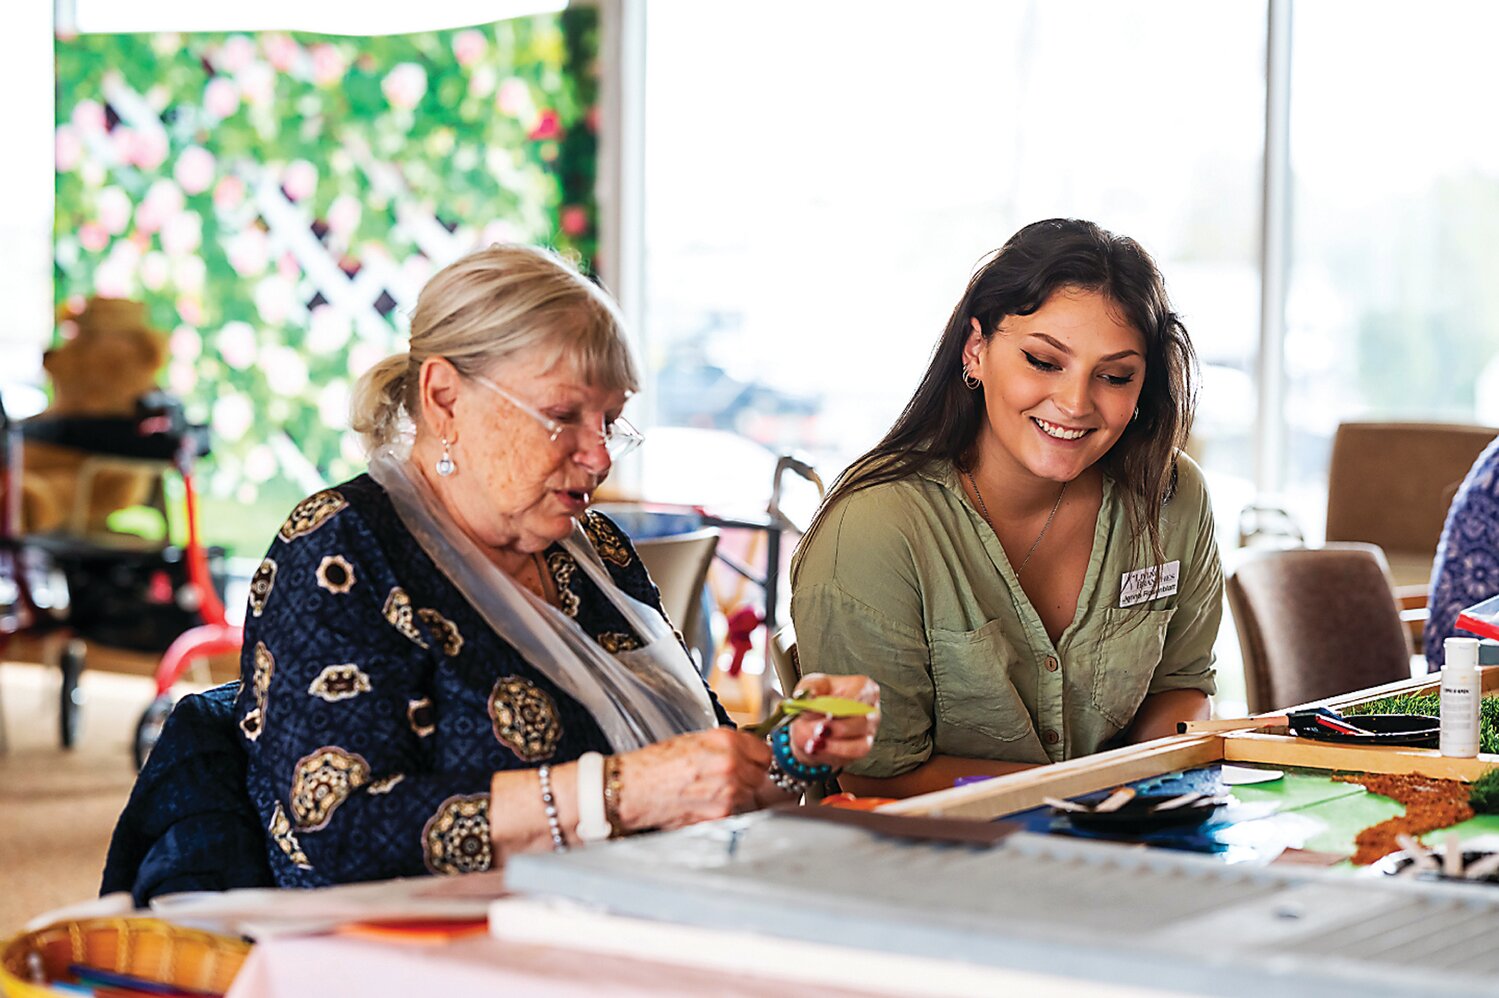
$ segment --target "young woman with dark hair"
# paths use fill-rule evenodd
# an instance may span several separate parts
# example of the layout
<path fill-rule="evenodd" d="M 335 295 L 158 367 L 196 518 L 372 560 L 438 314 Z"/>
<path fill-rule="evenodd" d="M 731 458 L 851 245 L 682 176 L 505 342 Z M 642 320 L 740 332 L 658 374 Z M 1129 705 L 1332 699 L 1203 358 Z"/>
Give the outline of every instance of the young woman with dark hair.
<path fill-rule="evenodd" d="M 1182 720 L 1207 716 L 1214 682 L 1212 647 L 1221 616 L 1222 574 L 1201 470 L 1182 452 L 1195 406 L 1196 357 L 1152 258 L 1134 241 L 1080 220 L 1052 219 L 1022 228 L 970 279 L 916 392 L 883 440 L 840 475 L 792 562 L 793 608 L 801 665 L 810 671 L 867 673 L 882 686 L 882 722 L 873 751 L 842 778 L 859 793 L 904 796 L 945 787 L 960 775 L 995 775 L 1167 734 Z"/>

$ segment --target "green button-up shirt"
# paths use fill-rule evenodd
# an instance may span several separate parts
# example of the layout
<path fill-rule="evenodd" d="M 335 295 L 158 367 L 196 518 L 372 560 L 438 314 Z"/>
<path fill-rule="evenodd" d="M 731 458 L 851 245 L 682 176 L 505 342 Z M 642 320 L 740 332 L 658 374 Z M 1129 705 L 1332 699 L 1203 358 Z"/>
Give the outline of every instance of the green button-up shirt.
<path fill-rule="evenodd" d="M 1156 567 L 1156 559 L 1131 542 L 1124 506 L 1107 477 L 1076 616 L 1054 645 L 1025 594 L 995 533 L 969 502 L 953 466 L 944 464 L 907 479 L 857 492 L 839 502 L 794 558 L 792 612 L 804 672 L 866 673 L 880 683 L 883 720 L 871 755 L 849 770 L 866 776 L 894 776 L 917 767 L 934 753 L 1029 763 L 1047 763 L 1092 753 L 1128 726 L 1146 695 L 1179 688 L 1215 692 L 1212 649 L 1222 614 L 1222 576 L 1208 497 L 1200 469 L 1182 454 L 1175 494 L 1162 510 L 1163 579 L 1177 574 L 1176 592 L 1133 604 L 1152 590 L 1147 577 L 1128 574 Z"/>

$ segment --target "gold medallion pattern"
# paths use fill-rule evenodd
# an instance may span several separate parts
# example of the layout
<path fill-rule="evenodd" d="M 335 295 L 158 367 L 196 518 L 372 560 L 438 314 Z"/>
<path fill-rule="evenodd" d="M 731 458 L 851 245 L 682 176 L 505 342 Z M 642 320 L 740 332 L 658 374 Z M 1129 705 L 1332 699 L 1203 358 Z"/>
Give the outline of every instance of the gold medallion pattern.
<path fill-rule="evenodd" d="M 316 530 L 349 504 L 337 490 L 328 489 L 306 498 L 294 508 L 286 521 L 279 530 L 279 536 L 283 541 L 288 542 L 307 535 Z"/>
<path fill-rule="evenodd" d="M 371 782 L 365 792 L 370 795 L 381 795 L 389 793 L 393 788 L 405 778 L 403 774 L 397 773 L 390 776 Z"/>
<path fill-rule="evenodd" d="M 369 781 L 370 766 L 363 757 L 334 746 L 325 746 L 299 760 L 294 770 L 290 804 L 295 827 L 304 830 L 316 830 L 325 826 L 336 808 L 354 791 Z"/>
<path fill-rule="evenodd" d="M 637 650 L 643 646 L 639 639 L 632 634 L 624 632 L 604 632 L 599 634 L 597 640 L 604 650 L 612 654 Z"/>
<path fill-rule="evenodd" d="M 316 571 L 316 580 L 320 587 L 336 595 L 346 594 L 352 589 L 355 582 L 354 566 L 340 554 L 323 557 Z"/>
<path fill-rule="evenodd" d="M 276 562 L 267 556 L 260 564 L 250 582 L 248 602 L 252 617 L 261 617 L 274 584 L 277 568 Z"/>
<path fill-rule="evenodd" d="M 456 625 L 450 621 L 437 611 L 429 608 L 421 608 L 416 611 L 416 618 L 428 626 L 438 640 L 444 655 L 454 658 L 461 651 L 464 641 Z"/>
<path fill-rule="evenodd" d="M 324 668 L 309 686 L 308 693 L 331 703 L 355 697 L 362 693 L 370 692 L 372 687 L 368 675 L 353 663 L 330 665 Z"/>
<path fill-rule="evenodd" d="M 418 737 L 427 737 L 435 731 L 435 722 L 433 714 L 433 706 L 430 698 L 424 697 L 419 699 L 413 699 L 408 702 L 408 718 L 413 731 Z"/>
<path fill-rule="evenodd" d="M 445 800 L 424 827 L 422 834 L 425 865 L 430 872 L 441 875 L 451 875 L 486 871 L 491 868 L 492 862 L 489 815 L 489 794 L 469 796 L 456 795 Z"/>
<path fill-rule="evenodd" d="M 546 561 L 558 596 L 559 608 L 567 617 L 575 617 L 579 606 L 579 597 L 570 587 L 578 566 L 570 554 L 565 551 L 557 551 L 548 555 Z"/>
<path fill-rule="evenodd" d="M 259 705 L 248 711 L 238 724 L 246 739 L 252 742 L 257 741 L 263 729 L 263 709 Z"/>
<path fill-rule="evenodd" d="M 629 544 L 618 530 L 603 516 L 590 510 L 582 520 L 583 531 L 602 558 L 621 568 L 628 567 L 632 561 Z"/>
<path fill-rule="evenodd" d="M 311 870 L 312 866 L 302 849 L 279 800 L 274 806 L 272 817 L 268 829 L 271 838 L 293 863 L 300 869 Z"/>
<path fill-rule="evenodd" d="M 490 696 L 488 708 L 495 736 L 523 761 L 540 761 L 552 756 L 562 736 L 562 727 L 555 703 L 548 694 L 527 679 L 513 676 L 502 678 L 496 683 Z"/>
<path fill-rule="evenodd" d="M 409 639 L 423 648 L 429 647 L 415 624 L 415 613 L 410 597 L 401 587 L 395 587 L 390 592 L 382 610 L 384 619 Z"/>
<path fill-rule="evenodd" d="M 252 678 L 253 684 L 253 692 L 257 702 L 263 706 L 268 692 L 275 665 L 273 656 L 264 642 L 257 642 L 253 652 L 254 665 Z"/>

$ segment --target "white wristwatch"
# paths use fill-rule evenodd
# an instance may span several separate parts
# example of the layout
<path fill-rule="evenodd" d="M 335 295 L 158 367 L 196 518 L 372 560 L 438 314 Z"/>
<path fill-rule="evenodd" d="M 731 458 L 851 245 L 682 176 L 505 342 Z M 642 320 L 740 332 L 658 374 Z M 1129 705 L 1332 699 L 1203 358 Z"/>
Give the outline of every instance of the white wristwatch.
<path fill-rule="evenodd" d="M 578 820 L 575 830 L 576 838 L 585 843 L 606 840 L 612 836 L 612 829 L 607 819 L 604 800 L 604 758 L 599 752 L 587 752 L 579 758 L 577 766 Z"/>

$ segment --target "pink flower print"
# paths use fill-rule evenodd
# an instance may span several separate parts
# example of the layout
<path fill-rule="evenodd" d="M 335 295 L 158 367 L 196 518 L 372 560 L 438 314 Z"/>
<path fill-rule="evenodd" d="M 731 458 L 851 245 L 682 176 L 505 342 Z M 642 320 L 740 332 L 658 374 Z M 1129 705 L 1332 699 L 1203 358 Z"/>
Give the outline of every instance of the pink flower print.
<path fill-rule="evenodd" d="M 560 118 L 556 111 L 551 109 L 544 109 L 540 112 L 537 122 L 528 135 L 529 140 L 537 141 L 552 140 L 560 137 L 562 133 Z"/>
<path fill-rule="evenodd" d="M 255 57 L 254 45 L 246 35 L 234 35 L 226 39 L 212 60 L 217 68 L 232 74 L 237 74 L 251 64 Z"/>
<path fill-rule="evenodd" d="M 165 254 L 158 252 L 150 252 L 145 255 L 140 268 L 140 275 L 143 286 L 148 290 L 155 291 L 162 290 L 170 276 L 170 265 Z"/>
<path fill-rule="evenodd" d="M 340 82 L 347 71 L 347 64 L 343 55 L 335 45 L 324 43 L 312 47 L 313 80 L 317 85 L 328 86 Z"/>
<path fill-rule="evenodd" d="M 170 151 L 168 139 L 163 129 L 159 127 L 133 132 L 133 140 L 129 147 L 127 160 L 142 171 L 152 172 L 158 169 L 166 159 Z"/>
<path fill-rule="evenodd" d="M 81 100 L 75 106 L 70 119 L 72 124 L 83 137 L 92 133 L 104 131 L 106 126 L 106 118 L 103 106 L 98 102 L 91 100 Z"/>
<path fill-rule="evenodd" d="M 288 164 L 282 174 L 282 187 L 287 196 L 294 201 L 301 201 L 311 196 L 315 191 L 318 179 L 317 169 L 310 162 L 300 159 Z"/>
<path fill-rule="evenodd" d="M 301 47 L 290 36 L 280 33 L 270 33 L 262 37 L 262 48 L 270 65 L 279 73 L 288 73 L 293 69 L 301 52 Z"/>
<path fill-rule="evenodd" d="M 243 101 L 252 106 L 265 106 L 270 104 L 274 96 L 276 79 L 276 72 L 267 62 L 254 61 L 236 76 Z"/>
<path fill-rule="evenodd" d="M 560 214 L 560 227 L 563 233 L 575 237 L 583 234 L 589 229 L 589 214 L 585 208 L 575 205 L 570 205 L 563 208 Z"/>
<path fill-rule="evenodd" d="M 485 36 L 477 30 L 470 29 L 459 32 L 454 39 L 453 46 L 455 57 L 460 65 L 464 67 L 469 67 L 482 58 L 486 51 L 488 46 Z"/>
<path fill-rule="evenodd" d="M 194 211 L 185 211 L 168 220 L 160 231 L 160 239 L 163 250 L 171 257 L 185 256 L 196 253 L 201 245 L 202 236 L 201 217 Z"/>
<path fill-rule="evenodd" d="M 417 63 L 400 63 L 387 74 L 382 82 L 382 91 L 388 101 L 393 107 L 401 109 L 412 109 L 419 103 L 426 92 L 427 76 L 425 69 Z"/>
<path fill-rule="evenodd" d="M 500 84 L 496 97 L 496 106 L 502 113 L 517 119 L 527 119 L 534 113 L 534 109 L 529 88 L 523 80 L 515 77 L 510 77 Z"/>
<path fill-rule="evenodd" d="M 234 114 L 240 106 L 240 97 L 238 88 L 232 81 L 220 75 L 209 81 L 205 88 L 203 103 L 206 111 L 215 118 L 224 119 Z"/>
<path fill-rule="evenodd" d="M 244 200 L 246 189 L 244 182 L 238 177 L 232 174 L 221 177 L 214 189 L 213 199 L 216 209 L 222 212 L 229 212 L 238 207 Z"/>
<path fill-rule="evenodd" d="M 171 218 L 176 216 L 182 209 L 184 204 L 184 196 L 177 184 L 170 180 L 163 179 L 157 181 L 152 185 L 136 210 L 135 226 L 137 230 L 148 234 L 156 232 Z"/>
<path fill-rule="evenodd" d="M 96 202 L 99 222 L 110 235 L 119 235 L 124 232 L 130 218 L 132 206 L 128 196 L 119 186 L 109 186 L 100 191 Z"/>
<path fill-rule="evenodd" d="M 327 222 L 331 231 L 342 236 L 348 236 L 357 229 L 362 215 L 362 207 L 358 199 L 346 194 L 336 198 L 330 206 L 327 215 Z"/>
<path fill-rule="evenodd" d="M 92 253 L 101 252 L 109 245 L 110 237 L 108 230 L 97 221 L 90 221 L 83 224 L 80 228 L 78 234 L 80 245 L 86 250 Z"/>
<path fill-rule="evenodd" d="M 189 146 L 178 155 L 173 174 L 183 192 L 190 196 L 200 194 L 211 186 L 214 180 L 215 160 L 211 153 L 199 146 Z"/>
<path fill-rule="evenodd" d="M 228 261 L 237 274 L 246 278 L 258 276 L 268 267 L 270 250 L 268 240 L 264 231 L 257 227 L 251 227 L 231 237 L 225 244 L 225 250 Z"/>
<path fill-rule="evenodd" d="M 83 149 L 76 127 L 65 124 L 58 126 L 55 137 L 55 170 L 60 173 L 72 172 L 82 157 Z"/>
<path fill-rule="evenodd" d="M 182 296 L 177 299 L 176 310 L 183 322 L 189 325 L 196 326 L 202 323 L 204 316 L 201 302 L 191 297 Z"/>

